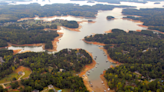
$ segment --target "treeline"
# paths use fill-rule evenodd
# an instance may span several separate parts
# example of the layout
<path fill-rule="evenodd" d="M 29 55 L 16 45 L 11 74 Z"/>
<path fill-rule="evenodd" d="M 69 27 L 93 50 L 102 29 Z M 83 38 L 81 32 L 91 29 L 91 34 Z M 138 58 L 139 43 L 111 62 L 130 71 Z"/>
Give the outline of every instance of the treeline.
<path fill-rule="evenodd" d="M 94 41 L 103 43 L 107 44 L 104 47 L 107 51 L 111 58 L 119 62 L 124 63 L 124 65 L 122 65 L 113 69 L 108 69 L 106 72 L 105 77 L 108 81 L 108 86 L 118 92 L 121 91 L 130 91 L 141 92 L 146 91 L 144 92 L 151 91 L 164 91 L 163 86 L 162 86 L 164 82 L 160 82 L 163 81 L 164 76 L 163 71 L 164 73 L 164 57 L 163 59 L 164 51 L 164 35 L 162 34 L 153 33 L 152 31 L 142 30 L 141 32 L 129 31 L 129 34 L 124 31 L 119 29 L 114 29 L 113 28 L 112 33 L 104 34 L 97 34 L 93 36 L 87 37 L 85 37 L 85 40 L 90 41 Z M 149 82 L 149 81 L 153 81 L 154 82 Z"/>
<path fill-rule="evenodd" d="M 5 64 L 4 62 L 1 66 L 0 64 L 0 79 L 1 79 L 7 76 L 14 71 L 17 67 L 22 66 L 28 67 L 32 70 L 32 74 L 30 75 L 29 79 L 23 80 L 22 78 L 21 82 L 21 86 L 22 85 L 25 87 L 20 88 L 20 91 L 23 92 L 30 92 L 35 89 L 42 91 L 44 87 L 46 87 L 51 84 L 55 86 L 56 87 L 64 89 L 65 88 L 70 89 L 73 91 L 84 92 L 88 92 L 85 86 L 84 85 L 82 78 L 81 78 L 77 76 L 73 76 L 72 71 L 78 72 L 87 64 L 88 64 L 92 63 L 92 59 L 90 55 L 84 50 L 81 49 L 77 50 L 67 49 L 63 49 L 63 50 L 57 53 L 53 54 L 49 54 L 44 52 L 40 53 L 30 52 L 21 54 L 13 55 L 8 55 L 4 56 Z M 17 88 L 20 86 L 19 84 L 13 82 L 12 84 L 11 82 L 12 87 L 16 89 Z M 10 73 L 6 73 L 7 69 Z"/>
<path fill-rule="evenodd" d="M 164 9 L 160 8 L 156 8 L 152 9 L 139 9 L 141 10 L 133 9 L 124 9 L 122 13 L 125 15 L 137 15 L 142 17 L 129 17 L 129 16 L 125 18 L 129 18 L 135 20 L 139 20 L 143 22 L 144 22 L 143 25 L 148 26 L 149 26 L 149 29 L 158 30 L 163 32 L 164 28 L 163 25 L 164 27 L 164 15 L 163 17 L 164 13 Z"/>
<path fill-rule="evenodd" d="M 70 15 L 74 16 L 91 17 L 97 17 L 94 15 L 96 15 L 98 10 L 111 10 L 115 7 L 128 7 L 126 6 L 121 6 L 105 5 L 101 5 L 87 6 L 86 5 L 82 6 L 71 4 L 57 4 L 41 6 L 38 4 L 31 4 L 29 5 L 9 5 L 1 7 L 0 14 L 1 15 L 4 17 L 1 21 L 0 19 L 0 23 L 11 22 L 16 22 L 18 19 L 23 18 L 29 17 L 31 18 L 36 16 L 36 15 L 40 17 L 51 16 L 56 16 L 54 15 L 58 16 L 65 15 L 63 16 Z"/>

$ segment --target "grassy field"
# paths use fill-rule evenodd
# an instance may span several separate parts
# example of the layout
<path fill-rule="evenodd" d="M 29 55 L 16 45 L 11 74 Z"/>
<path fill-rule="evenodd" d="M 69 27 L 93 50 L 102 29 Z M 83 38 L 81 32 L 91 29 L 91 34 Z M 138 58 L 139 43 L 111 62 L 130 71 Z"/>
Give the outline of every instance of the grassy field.
<path fill-rule="evenodd" d="M 1 80 L 0 79 L 0 83 L 3 83 L 13 81 L 11 80 L 15 77 L 17 79 L 22 75 L 19 75 L 15 72 L 13 72 L 13 73 L 9 75 Z"/>
<path fill-rule="evenodd" d="M 32 72 L 31 69 L 26 67 L 20 66 L 17 70 L 17 72 L 21 71 L 25 73 L 25 74 L 21 79 L 29 77 Z"/>
<path fill-rule="evenodd" d="M 20 71 L 25 72 L 25 75 L 21 78 L 25 78 L 29 76 L 32 72 L 29 68 L 21 66 L 19 67 L 12 73 L 6 77 L 1 80 L 0 79 L 0 83 L 8 82 L 13 81 L 11 80 L 15 77 L 17 79 L 22 75 L 18 75 L 19 70 Z"/>

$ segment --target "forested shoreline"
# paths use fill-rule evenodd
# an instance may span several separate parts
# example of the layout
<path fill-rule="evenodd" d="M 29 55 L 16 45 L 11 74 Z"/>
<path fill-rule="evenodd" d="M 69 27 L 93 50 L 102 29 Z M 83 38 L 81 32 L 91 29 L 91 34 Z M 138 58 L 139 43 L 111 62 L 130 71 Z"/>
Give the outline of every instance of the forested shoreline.
<path fill-rule="evenodd" d="M 133 9 L 124 9 L 122 13 L 125 15 L 135 15 L 140 16 L 142 17 L 138 17 L 128 16 L 123 18 L 127 18 L 135 20 L 139 20 L 145 23 L 142 24 L 149 27 L 147 28 L 149 29 L 162 31 L 160 32 L 164 32 L 163 29 L 164 31 L 164 15 L 163 17 L 164 13 L 164 9 L 162 8 L 155 8 L 153 9 L 139 9 L 141 10 Z"/>
<path fill-rule="evenodd" d="M 80 72 L 83 67 L 87 64 L 93 63 L 92 62 L 92 58 L 85 50 L 81 49 L 76 50 L 70 49 L 64 49 L 57 53 L 53 54 L 48 54 L 45 52 L 40 53 L 30 52 L 21 54 L 13 55 L 12 56 L 12 51 L 4 50 L 0 51 L 1 52 L 5 52 L 3 56 L 3 58 L 5 62 L 1 64 L 0 65 L 0 76 L 0 80 L 7 76 L 20 66 L 22 66 L 29 67 L 32 71 L 32 73 L 28 79 L 22 79 L 20 83 L 10 83 L 15 87 L 14 89 L 18 88 L 18 87 L 22 85 L 25 86 L 18 89 L 22 92 L 30 92 L 35 89 L 42 91 L 44 87 L 46 87 L 51 84 L 55 86 L 56 87 L 63 89 L 65 88 L 70 89 L 73 91 L 84 92 L 88 92 L 85 86 L 84 85 L 82 78 L 73 75 L 73 72 Z M 61 70 L 62 68 L 62 72 Z"/>
<path fill-rule="evenodd" d="M 130 91 L 141 92 L 146 91 L 144 92 L 151 91 L 164 91 L 163 81 L 164 77 L 163 73 L 164 71 L 164 60 L 163 55 L 164 47 L 164 36 L 163 34 L 155 33 L 151 31 L 143 30 L 140 32 L 129 31 L 129 34 L 124 31 L 119 29 L 114 29 L 113 28 L 112 33 L 104 34 L 97 34 L 93 36 L 88 37 L 84 37 L 86 41 L 94 41 L 103 43 L 107 44 L 104 47 L 107 51 L 109 55 L 112 59 L 124 64 L 117 67 L 108 69 L 106 72 L 105 77 L 107 79 L 109 88 L 116 90 L 117 92 L 124 91 Z"/>

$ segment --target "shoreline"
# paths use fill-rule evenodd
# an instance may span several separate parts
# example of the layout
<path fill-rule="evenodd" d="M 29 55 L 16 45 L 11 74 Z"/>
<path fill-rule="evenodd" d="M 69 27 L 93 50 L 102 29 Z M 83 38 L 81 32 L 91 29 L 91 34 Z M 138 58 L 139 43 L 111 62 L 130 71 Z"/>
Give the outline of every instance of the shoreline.
<path fill-rule="evenodd" d="M 45 46 L 43 46 L 43 49 L 46 50 L 51 51 L 49 52 L 56 51 L 57 51 L 57 42 L 59 42 L 59 40 L 63 35 L 65 33 L 60 32 L 56 32 L 60 35 L 57 37 L 56 36 L 52 42 L 53 48 L 54 49 L 45 49 Z"/>
<path fill-rule="evenodd" d="M 105 46 L 105 44 L 97 42 L 91 42 L 87 41 L 84 39 L 82 39 L 85 43 L 97 45 Z"/>
<path fill-rule="evenodd" d="M 108 83 L 104 76 L 106 72 L 106 70 L 102 72 L 104 73 L 100 75 L 101 80 L 103 81 L 106 88 L 107 90 L 109 88 L 107 84 Z M 113 90 L 108 90 L 110 91 L 106 90 L 106 92 L 116 92 Z M 111 66 L 110 68 L 112 68 Z"/>
<path fill-rule="evenodd" d="M 149 29 L 147 28 L 149 27 L 142 24 L 145 23 L 139 20 L 135 20 L 128 18 L 122 18 L 123 20 L 127 20 L 137 23 L 142 23 L 137 25 L 139 26 L 142 27 Z"/>
<path fill-rule="evenodd" d="M 142 24 L 145 23 L 139 20 L 135 20 L 128 18 L 121 18 L 124 20 L 128 20 L 136 23 L 140 23 Z"/>
<path fill-rule="evenodd" d="M 109 31 L 105 31 L 105 33 L 112 33 L 112 30 L 107 30 Z"/>
<path fill-rule="evenodd" d="M 139 24 L 138 25 L 138 26 L 143 27 L 148 29 L 148 26 L 143 25 Z"/>
<path fill-rule="evenodd" d="M 51 52 L 53 51 L 57 51 L 57 42 L 59 42 L 59 40 L 63 35 L 63 33 L 61 32 L 56 32 L 60 35 L 57 37 L 56 36 L 52 42 L 53 48 L 54 49 L 45 49 L 45 43 L 31 44 L 24 44 L 20 45 L 8 43 L 8 46 L 6 47 L 15 46 L 42 46 L 43 50 L 47 50 Z M 30 52 L 32 51 L 26 50 L 27 51 L 22 51 L 22 49 L 16 49 L 18 50 L 13 50 L 13 54 L 16 54 L 20 52 L 21 50 L 22 52 L 20 53 Z"/>
<path fill-rule="evenodd" d="M 119 63 L 119 62 L 112 59 L 107 52 L 106 48 L 105 50 L 104 47 L 99 47 L 99 49 L 102 49 L 105 53 L 106 56 L 107 54 L 107 58 L 109 62 L 117 64 L 115 65 L 118 66 L 122 64 L 123 63 Z M 110 67 L 111 67 L 111 66 L 110 65 Z"/>
<path fill-rule="evenodd" d="M 109 62 L 117 64 L 115 65 L 118 66 L 122 64 L 120 63 L 119 62 L 112 59 L 111 58 L 107 52 L 107 50 L 103 47 L 99 47 L 99 49 L 101 49 L 105 52 L 105 56 L 106 55 Z M 107 45 L 106 44 L 95 42 L 89 42 L 83 39 L 82 38 L 83 41 L 89 44 L 99 45 L 103 46 Z"/>
<path fill-rule="evenodd" d="M 64 28 L 71 31 L 80 32 L 80 29 L 83 27 L 79 25 L 79 27 L 77 28 L 70 28 L 62 26 L 59 26 Z"/>
<path fill-rule="evenodd" d="M 92 92 L 93 90 L 89 83 L 88 76 L 87 78 L 86 72 L 90 70 L 95 67 L 96 63 L 97 62 L 93 59 L 93 55 L 89 52 L 86 50 L 85 50 L 92 58 L 92 63 L 90 64 L 85 65 L 84 70 L 83 68 L 79 75 L 79 78 L 80 76 L 83 80 L 84 84 L 89 92 Z M 83 75 L 84 75 L 84 76 L 83 77 Z"/>

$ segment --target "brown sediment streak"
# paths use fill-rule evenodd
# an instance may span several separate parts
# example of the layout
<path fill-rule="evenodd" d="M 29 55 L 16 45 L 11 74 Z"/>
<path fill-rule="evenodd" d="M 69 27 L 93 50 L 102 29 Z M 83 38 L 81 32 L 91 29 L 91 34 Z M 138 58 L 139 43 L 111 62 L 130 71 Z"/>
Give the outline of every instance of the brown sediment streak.
<path fill-rule="evenodd" d="M 92 54 L 86 50 L 85 50 L 92 58 L 92 63 L 91 64 L 85 65 L 85 66 L 80 73 L 79 76 L 83 78 L 84 84 L 86 87 L 88 91 L 89 89 L 89 92 L 92 92 L 93 90 L 90 85 L 89 82 L 88 78 L 86 74 L 86 72 L 90 70 L 95 67 L 96 63 L 96 62 L 93 58 Z M 84 75 L 84 76 L 83 77 L 83 75 Z"/>
<path fill-rule="evenodd" d="M 105 44 L 97 42 L 91 42 L 87 41 L 84 39 L 82 39 L 85 43 L 97 45 L 105 46 Z"/>
<path fill-rule="evenodd" d="M 105 33 L 112 33 L 112 30 L 107 30 L 109 31 L 105 31 Z"/>
<path fill-rule="evenodd" d="M 140 25 L 137 26 L 148 28 L 148 26 L 138 24 Z"/>
<path fill-rule="evenodd" d="M 22 49 L 16 49 L 18 50 L 13 50 L 13 55 L 14 55 L 20 52 Z"/>
<path fill-rule="evenodd" d="M 143 30 L 136 30 L 137 32 L 141 32 Z"/>
<path fill-rule="evenodd" d="M 26 50 L 22 52 L 20 53 L 32 52 L 30 50 Z"/>

